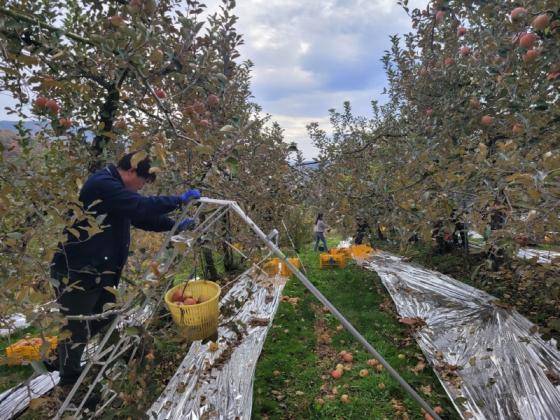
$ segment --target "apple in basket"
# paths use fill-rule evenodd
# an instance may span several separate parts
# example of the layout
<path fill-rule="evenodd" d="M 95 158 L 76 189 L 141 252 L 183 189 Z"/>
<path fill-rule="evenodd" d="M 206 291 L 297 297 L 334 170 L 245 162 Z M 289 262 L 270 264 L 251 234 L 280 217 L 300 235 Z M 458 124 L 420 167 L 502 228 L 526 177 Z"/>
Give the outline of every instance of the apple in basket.
<path fill-rule="evenodd" d="M 191 297 L 186 297 L 183 302 L 186 305 L 193 305 L 198 304 L 198 302 L 195 298 Z"/>
<path fill-rule="evenodd" d="M 185 298 L 181 290 L 176 290 L 173 294 L 171 300 L 173 302 L 182 302 Z"/>

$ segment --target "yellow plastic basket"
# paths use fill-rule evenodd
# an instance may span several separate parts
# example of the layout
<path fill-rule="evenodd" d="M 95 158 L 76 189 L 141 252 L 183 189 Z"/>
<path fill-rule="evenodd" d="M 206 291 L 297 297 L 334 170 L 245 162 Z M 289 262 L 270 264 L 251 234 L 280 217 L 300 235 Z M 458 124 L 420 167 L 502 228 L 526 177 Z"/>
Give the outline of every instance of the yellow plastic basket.
<path fill-rule="evenodd" d="M 280 265 L 280 261 L 279 258 L 271 258 L 271 259 L 265 262 L 263 266 L 263 269 L 268 275 L 273 276 L 279 274 L 281 269 Z"/>
<path fill-rule="evenodd" d="M 217 331 L 219 314 L 219 300 L 221 289 L 219 285 L 213 282 L 205 280 L 196 280 L 180 284 L 168 290 L 165 296 L 165 302 L 170 312 L 174 322 L 182 329 L 189 341 L 202 340 L 211 336 Z M 194 305 L 179 304 L 171 301 L 173 295 L 177 290 L 189 293 L 198 300 L 202 299 L 202 302 Z"/>
<path fill-rule="evenodd" d="M 332 248 L 330 251 L 331 254 L 336 255 L 341 255 L 348 260 L 351 259 L 352 255 L 351 254 L 350 248 Z"/>
<path fill-rule="evenodd" d="M 286 277 L 293 275 L 291 271 L 288 267 L 283 261 L 281 264 L 280 275 Z M 301 267 L 301 262 L 299 258 L 288 258 L 289 262 L 293 264 L 296 268 L 300 269 Z"/>
<path fill-rule="evenodd" d="M 373 252 L 373 248 L 367 245 L 361 244 L 359 245 L 353 245 L 350 247 L 350 251 L 353 257 L 364 257 Z"/>
<path fill-rule="evenodd" d="M 7 347 L 5 350 L 9 365 L 15 365 L 33 361 L 37 361 L 42 359 L 41 354 L 41 349 L 43 345 L 43 340 L 38 337 L 27 339 L 22 339 Z M 55 350 L 58 344 L 58 337 L 54 336 L 48 336 L 44 338 L 50 345 L 46 355 L 48 356 L 51 351 Z"/>
<path fill-rule="evenodd" d="M 347 260 L 343 254 L 339 254 L 321 253 L 320 256 L 320 269 L 337 268 L 345 268 Z"/>

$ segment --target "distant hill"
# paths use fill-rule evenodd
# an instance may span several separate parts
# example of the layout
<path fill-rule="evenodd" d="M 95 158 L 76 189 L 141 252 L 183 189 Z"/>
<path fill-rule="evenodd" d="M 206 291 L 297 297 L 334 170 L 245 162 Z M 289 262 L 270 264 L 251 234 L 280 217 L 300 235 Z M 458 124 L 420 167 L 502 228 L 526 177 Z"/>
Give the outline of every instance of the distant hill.
<path fill-rule="evenodd" d="M 0 130 L 3 130 L 16 131 L 16 124 L 19 122 L 17 121 L 0 120 Z M 33 121 L 28 121 L 24 122 L 24 127 L 31 130 L 34 133 L 40 130 L 40 126 L 38 121 L 35 121 L 31 120 Z"/>

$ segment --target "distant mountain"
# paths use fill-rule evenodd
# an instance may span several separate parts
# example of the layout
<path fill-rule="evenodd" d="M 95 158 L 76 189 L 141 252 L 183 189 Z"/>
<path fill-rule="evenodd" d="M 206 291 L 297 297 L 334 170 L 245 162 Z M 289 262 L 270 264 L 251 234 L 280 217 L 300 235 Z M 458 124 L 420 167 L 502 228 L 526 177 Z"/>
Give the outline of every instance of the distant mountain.
<path fill-rule="evenodd" d="M 14 121 L 2 120 L 0 122 L 0 130 L 3 130 L 16 131 L 16 126 L 18 123 L 18 121 Z M 34 133 L 40 130 L 41 127 L 38 121 L 34 121 L 33 120 L 29 121 L 25 121 L 23 126 L 27 129 L 29 129 Z"/>

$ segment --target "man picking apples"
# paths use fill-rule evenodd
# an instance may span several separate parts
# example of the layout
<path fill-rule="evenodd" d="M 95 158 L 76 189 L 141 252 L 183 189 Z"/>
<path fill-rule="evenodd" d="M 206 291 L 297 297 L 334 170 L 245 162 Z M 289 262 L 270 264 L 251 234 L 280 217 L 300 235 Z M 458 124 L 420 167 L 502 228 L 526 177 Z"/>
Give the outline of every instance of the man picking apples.
<path fill-rule="evenodd" d="M 51 264 L 51 279 L 61 311 L 65 315 L 91 315 L 103 313 L 105 304 L 115 303 L 115 295 L 106 289 L 118 288 L 120 277 L 129 253 L 130 226 L 150 231 L 170 231 L 176 222 L 166 215 L 191 200 L 200 198 L 200 192 L 194 188 L 178 196 L 157 196 L 147 197 L 137 193 L 146 183 L 156 181 L 156 168 L 151 168 L 151 162 L 144 152 L 133 152 L 122 157 L 116 166 L 110 165 L 90 176 L 81 189 L 79 196 L 83 211 L 95 217 L 101 230 L 89 236 L 87 229 L 91 227 L 88 219 L 73 213 L 77 220 L 71 228 L 65 229 L 66 241 L 60 244 Z M 81 358 L 87 341 L 112 321 L 113 317 L 105 317 L 91 321 L 68 320 L 64 329 L 69 333 L 69 338 L 60 340 L 58 347 L 58 362 L 60 374 L 60 386 L 68 392 L 81 374 Z M 183 230 L 193 226 L 194 220 L 187 218 L 179 224 L 178 229 Z"/>

